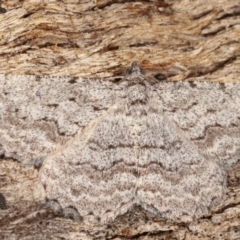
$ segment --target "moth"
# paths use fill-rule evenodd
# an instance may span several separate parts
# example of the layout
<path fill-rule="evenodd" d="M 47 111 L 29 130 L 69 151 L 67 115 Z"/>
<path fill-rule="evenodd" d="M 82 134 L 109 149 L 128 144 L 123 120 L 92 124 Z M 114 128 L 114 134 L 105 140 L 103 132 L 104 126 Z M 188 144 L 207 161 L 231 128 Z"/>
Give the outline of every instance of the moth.
<path fill-rule="evenodd" d="M 126 68 L 124 77 L 119 81 L 109 81 L 105 79 L 99 79 L 20 75 L 22 76 L 0 75 L 0 150 L 2 157 L 15 159 L 26 165 L 40 165 L 39 177 L 44 187 L 49 204 L 55 209 L 63 211 L 64 215 L 89 224 L 103 224 L 113 220 L 119 215 L 126 213 L 135 203 L 144 209 L 162 217 L 178 221 L 188 222 L 198 218 L 225 199 L 226 187 L 226 171 L 240 159 L 240 83 L 185 82 L 153 81 L 144 74 L 144 70 L 134 61 L 130 67 Z"/>

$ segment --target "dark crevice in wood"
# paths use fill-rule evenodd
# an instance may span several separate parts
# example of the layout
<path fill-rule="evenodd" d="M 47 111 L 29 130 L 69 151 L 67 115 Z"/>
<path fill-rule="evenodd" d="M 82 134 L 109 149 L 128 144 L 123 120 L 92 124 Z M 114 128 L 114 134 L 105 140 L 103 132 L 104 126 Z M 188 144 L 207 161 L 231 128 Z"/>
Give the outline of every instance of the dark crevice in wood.
<path fill-rule="evenodd" d="M 206 10 L 192 17 L 193 20 L 197 20 L 201 18 L 206 16 L 207 15 L 213 11 L 211 9 L 207 9 L 209 10 Z"/>
<path fill-rule="evenodd" d="M 114 4 L 121 4 L 133 2 L 151 2 L 148 0 L 112 0 L 108 1 L 108 2 L 98 6 L 97 8 L 99 9 L 103 9 L 110 6 Z"/>
<path fill-rule="evenodd" d="M 231 11 L 233 12 L 227 12 L 220 16 L 221 17 L 219 17 L 215 19 L 220 20 L 224 19 L 229 18 L 240 15 L 240 4 L 236 5 L 238 6 L 234 6 L 230 9 L 235 9 Z"/>
<path fill-rule="evenodd" d="M 131 234 L 131 230 L 125 229 L 122 230 L 123 234 L 119 235 L 112 236 L 111 238 L 106 238 L 110 240 L 119 239 L 132 239 L 136 240 L 137 239 L 141 239 L 145 237 L 152 237 L 157 236 L 159 240 L 159 237 L 163 237 L 163 239 L 166 239 L 177 240 L 177 238 L 171 238 L 173 231 L 171 230 L 165 231 L 147 232 L 142 232 L 138 234 L 132 235 Z"/>
<path fill-rule="evenodd" d="M 235 56 L 233 56 L 221 62 L 215 63 L 213 66 L 209 67 L 199 67 L 193 68 L 191 69 L 191 73 L 187 76 L 190 77 L 199 77 L 207 74 L 211 74 L 216 71 L 225 67 L 225 65 L 229 64 L 236 60 L 237 57 Z"/>
<path fill-rule="evenodd" d="M 34 14 L 34 12 L 30 12 L 25 14 L 19 19 L 27 18 Z"/>

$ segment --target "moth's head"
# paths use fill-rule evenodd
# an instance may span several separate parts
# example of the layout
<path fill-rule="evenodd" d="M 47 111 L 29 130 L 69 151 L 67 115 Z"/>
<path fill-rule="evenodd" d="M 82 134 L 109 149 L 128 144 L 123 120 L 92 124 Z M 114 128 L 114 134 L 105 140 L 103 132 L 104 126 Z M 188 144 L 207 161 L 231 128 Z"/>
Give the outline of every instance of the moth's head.
<path fill-rule="evenodd" d="M 143 68 L 138 65 L 137 62 L 134 61 L 131 65 L 132 66 L 127 67 L 124 72 L 125 75 L 124 82 L 128 88 L 134 88 L 136 86 L 137 89 L 139 86 L 143 86 L 146 87 L 147 82 L 144 75 L 144 71 Z"/>
<path fill-rule="evenodd" d="M 138 63 L 134 61 L 131 65 L 132 66 L 127 67 L 124 72 L 125 77 L 130 78 L 137 78 L 143 75 L 144 75 L 144 69 L 137 64 Z"/>

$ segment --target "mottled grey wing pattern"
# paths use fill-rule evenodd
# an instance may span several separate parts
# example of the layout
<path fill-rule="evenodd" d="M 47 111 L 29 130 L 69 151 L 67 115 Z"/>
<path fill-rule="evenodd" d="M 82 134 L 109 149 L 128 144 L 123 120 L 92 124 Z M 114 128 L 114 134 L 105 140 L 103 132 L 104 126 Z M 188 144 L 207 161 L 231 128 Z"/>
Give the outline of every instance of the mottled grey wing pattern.
<path fill-rule="evenodd" d="M 199 82 L 161 82 L 156 88 L 160 96 L 165 114 L 179 126 L 184 132 L 191 142 L 195 144 L 204 156 L 213 158 L 214 159 L 226 167 L 230 166 L 240 160 L 240 83 L 225 83 Z"/>
<path fill-rule="evenodd" d="M 1 77 L 3 92 L 0 102 L 0 111 L 2 118 L 0 143 L 5 156 L 16 156 L 22 162 L 47 156 L 40 170 L 40 178 L 45 188 L 50 205 L 56 209 L 63 209 L 64 216 L 72 216 L 78 220 L 83 219 L 87 224 L 104 223 L 129 210 L 135 203 L 156 214 L 173 220 L 188 221 L 199 217 L 224 200 L 226 188 L 226 170 L 240 159 L 240 84 L 224 84 L 204 82 L 171 82 L 165 81 L 154 83 L 144 76 L 142 69 L 134 62 L 125 72 L 125 79 L 117 83 L 88 79 L 55 78 L 19 77 Z"/>
<path fill-rule="evenodd" d="M 214 156 L 208 153 L 207 147 L 212 148 L 208 144 L 211 134 L 214 142 L 224 136 L 213 130 L 222 124 L 227 138 L 228 128 L 232 126 L 239 130 L 239 111 L 237 107 L 239 100 L 238 91 L 240 87 L 236 84 L 225 84 L 224 92 L 221 84 L 207 83 L 182 83 L 163 82 L 153 85 L 142 75 L 142 70 L 134 62 L 128 70 L 126 78 L 117 87 L 121 93 L 116 97 L 115 103 L 101 116 L 92 121 L 92 123 L 67 144 L 50 155 L 45 162 L 40 174 L 46 189 L 47 196 L 51 199 L 57 200 L 64 209 L 72 208 L 81 215 L 87 223 L 106 222 L 127 211 L 135 203 L 154 213 L 174 220 L 189 221 L 199 217 L 224 199 L 226 187 L 225 165 L 229 163 L 220 160 L 220 156 Z M 239 135 L 236 135 L 234 150 L 229 160 L 239 157 Z M 207 141 L 202 148 L 198 141 Z M 206 140 L 204 138 L 208 131 L 210 135 Z M 229 138 L 233 137 L 231 129 Z M 221 101 L 226 104 L 220 106 Z M 230 113 L 231 117 L 227 118 Z"/>
<path fill-rule="evenodd" d="M 96 118 L 113 105 L 113 99 L 112 83 L 108 81 L 94 80 L 78 78 L 62 77 L 43 77 L 23 75 L 24 76 L 0 75 L 0 153 L 7 158 L 13 158 L 25 164 L 41 162 L 49 153 L 59 147 L 83 128 L 92 120 Z"/>
<path fill-rule="evenodd" d="M 44 163 L 40 173 L 48 198 L 56 200 L 60 203 L 63 208 L 73 207 L 77 209 L 80 215 L 84 217 L 85 222 L 90 223 L 96 223 L 100 218 L 102 222 L 107 222 L 107 220 L 114 219 L 117 215 L 125 213 L 132 205 L 135 194 L 135 189 L 137 177 L 137 161 L 133 147 L 133 139 L 131 135 L 131 128 L 123 115 L 119 114 L 120 108 L 111 107 L 108 112 L 94 121 L 86 128 L 72 139 L 67 144 L 50 155 L 48 157 Z"/>
<path fill-rule="evenodd" d="M 224 84 L 205 82 L 165 82 L 156 85 L 155 88 L 158 93 L 160 101 L 150 105 L 156 109 L 149 111 L 145 121 L 147 122 L 142 129 L 141 135 L 144 143 L 140 146 L 139 153 L 139 177 L 137 194 L 143 207 L 155 213 L 160 213 L 164 216 L 174 220 L 189 221 L 200 216 L 214 206 L 220 203 L 224 199 L 226 183 L 225 170 L 234 163 L 240 160 L 240 84 Z M 145 139 L 148 135 L 148 141 Z"/>

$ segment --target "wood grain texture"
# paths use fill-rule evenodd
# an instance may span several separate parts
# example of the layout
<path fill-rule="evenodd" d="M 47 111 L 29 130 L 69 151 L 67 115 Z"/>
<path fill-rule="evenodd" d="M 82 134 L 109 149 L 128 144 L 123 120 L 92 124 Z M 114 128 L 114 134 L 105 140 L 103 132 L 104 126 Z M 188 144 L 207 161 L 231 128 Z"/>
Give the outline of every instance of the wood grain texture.
<path fill-rule="evenodd" d="M 235 0 L 225 1 L 212 0 L 207 2 L 186 0 L 180 1 L 153 1 L 149 2 L 113 1 L 98 1 L 54 2 L 48 3 L 41 1 L 2 1 L 3 14 L 0 15 L 0 73 L 65 76 L 90 77 L 104 77 L 122 74 L 123 68 L 135 59 L 150 74 L 162 79 L 163 73 L 170 80 L 192 80 L 224 82 L 239 82 L 239 2 Z M 108 238 L 123 239 L 131 237 L 138 239 L 167 239 L 171 238 L 182 239 L 240 239 L 239 208 L 240 197 L 239 188 L 239 167 L 237 163 L 228 174 L 227 189 L 227 197 L 224 203 L 196 222 L 185 225 L 180 225 L 157 218 L 135 207 L 130 212 L 119 218 L 110 226 L 85 229 L 82 225 L 70 220 L 56 217 L 50 210 L 42 208 L 45 198 L 38 179 L 37 170 L 20 166 L 17 162 L 4 158 L 0 163 L 0 192 L 4 195 L 9 209 L 0 211 L 0 236 L 7 239 L 30 239 L 33 235 L 35 239 L 52 238 L 79 239 Z"/>

